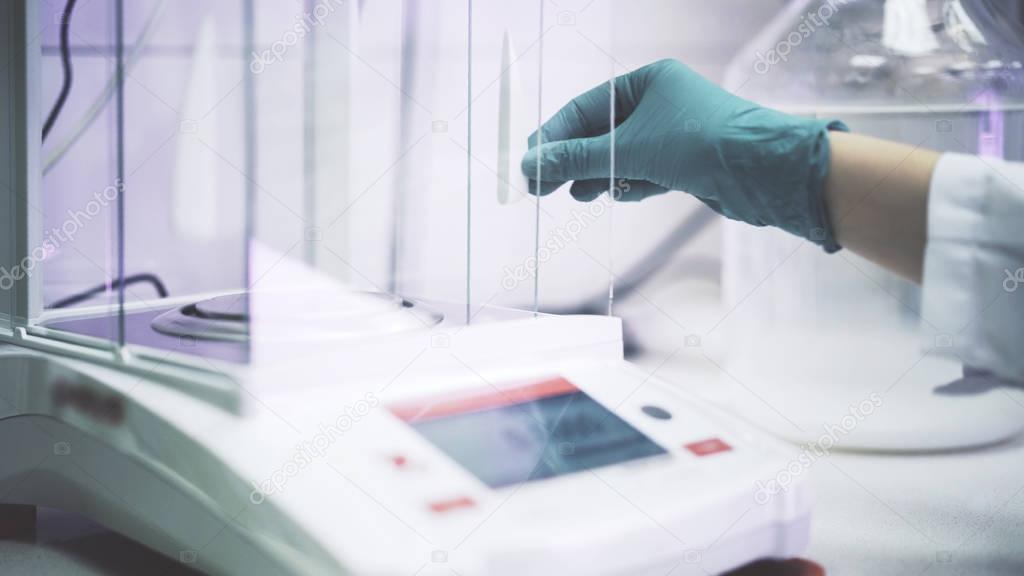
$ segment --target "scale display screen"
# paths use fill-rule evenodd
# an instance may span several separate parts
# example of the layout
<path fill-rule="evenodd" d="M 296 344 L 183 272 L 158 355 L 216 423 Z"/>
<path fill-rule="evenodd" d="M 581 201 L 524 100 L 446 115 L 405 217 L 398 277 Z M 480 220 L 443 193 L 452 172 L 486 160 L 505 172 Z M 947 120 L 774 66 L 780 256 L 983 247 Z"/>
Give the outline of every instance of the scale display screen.
<path fill-rule="evenodd" d="M 663 448 L 562 377 L 516 387 L 484 389 L 457 395 L 392 405 L 390 411 L 492 488 L 547 478 L 667 453 Z"/>

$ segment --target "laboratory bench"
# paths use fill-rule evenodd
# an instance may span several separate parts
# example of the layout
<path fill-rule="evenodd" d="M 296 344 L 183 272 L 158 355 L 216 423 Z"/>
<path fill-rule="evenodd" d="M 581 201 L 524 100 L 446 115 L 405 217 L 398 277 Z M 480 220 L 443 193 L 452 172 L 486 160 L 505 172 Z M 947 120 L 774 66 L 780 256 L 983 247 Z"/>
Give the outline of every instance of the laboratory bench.
<path fill-rule="evenodd" d="M 981 449 L 923 454 L 852 453 L 834 449 L 806 469 L 814 500 L 810 546 L 805 556 L 822 564 L 830 576 L 872 576 L 1024 575 L 1024 437 L 1017 438 Z M 704 274 L 704 279 L 692 278 L 645 288 L 621 307 L 620 314 L 645 330 L 631 330 L 641 336 L 644 352 L 633 361 L 660 378 L 711 400 L 724 398 L 723 388 L 730 387 L 729 394 L 752 394 L 706 358 L 701 345 L 686 346 L 687 333 L 706 334 L 727 313 L 717 297 L 720 292 L 714 274 Z M 1017 390 L 1004 391 L 1007 404 L 1024 416 L 1024 392 Z"/>
<path fill-rule="evenodd" d="M 834 451 L 816 461 L 807 471 L 815 499 L 810 546 L 805 556 L 823 565 L 829 575 L 902 576 L 924 574 L 935 576 L 967 574 L 974 576 L 1024 575 L 1024 438 L 1019 438 L 977 450 L 924 454 L 877 454 Z M 714 399 L 725 381 L 716 365 L 702 360 L 701 346 L 685 344 L 688 331 L 707 329 L 721 313 L 712 273 L 704 278 L 650 288 L 622 303 L 620 311 L 643 351 L 632 360 L 656 376 L 706 398 Z M 113 534 L 80 517 L 41 508 L 35 541 L 0 541 L 0 574 L 59 574 L 95 576 L 153 573 L 168 576 L 192 576 L 199 574 L 178 560 L 165 558 L 123 536 Z M 1007 394 L 1007 402 L 1017 403 L 1024 419 L 1024 399 Z"/>
<path fill-rule="evenodd" d="M 918 455 L 833 452 L 815 462 L 808 471 L 814 494 L 811 545 L 805 556 L 823 565 L 829 575 L 928 576 L 964 575 L 987 576 L 1024 574 L 1024 461 L 1024 438 L 973 451 Z M 664 379 L 693 382 L 702 365 L 682 356 L 663 362 L 664 356 L 652 352 L 637 360 Z"/>
<path fill-rule="evenodd" d="M 886 456 L 835 453 L 815 465 L 812 471 L 816 498 L 811 545 L 805 556 L 823 565 L 830 576 L 871 574 L 875 576 L 1018 575 L 1024 571 L 1024 442 L 1020 440 L 970 453 L 917 456 Z M 40 508 L 37 535 L 35 541 L 0 541 L 0 573 L 15 575 L 54 574 L 73 576 L 125 576 L 145 573 L 166 576 L 200 576 L 181 562 L 166 558 L 121 535 L 115 534 L 77 516 Z M 684 368 L 680 363 L 668 362 L 661 369 L 665 375 Z"/>

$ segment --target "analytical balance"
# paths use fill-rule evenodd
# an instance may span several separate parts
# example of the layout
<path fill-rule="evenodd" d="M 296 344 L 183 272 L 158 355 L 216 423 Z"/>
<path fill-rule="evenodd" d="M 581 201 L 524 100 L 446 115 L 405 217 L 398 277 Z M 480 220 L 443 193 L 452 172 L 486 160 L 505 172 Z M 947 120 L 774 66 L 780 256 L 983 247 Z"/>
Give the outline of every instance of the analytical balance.
<path fill-rule="evenodd" d="M 543 315 L 544 270 L 555 270 L 558 256 L 540 242 L 577 210 L 564 200 L 510 201 L 528 195 L 511 179 L 510 158 L 556 99 L 611 76 L 607 60 L 579 64 L 547 27 L 568 22 L 564 6 L 471 2 L 430 11 L 418 2 L 93 2 L 57 8 L 29 0 L 2 3 L 2 90 L 4 232 L 0 374 L 0 510 L 7 514 L 36 505 L 72 510 L 210 574 L 692 574 L 719 573 L 761 558 L 799 554 L 808 541 L 810 502 L 801 468 L 788 448 L 623 360 L 621 324 L 615 317 Z M 565 225 L 575 250 L 607 245 L 614 205 Z M 606 38 L 612 19 L 607 7 L 579 5 L 572 24 L 593 38 Z M 615 284 L 606 253 L 595 250 L 611 296 Z"/>

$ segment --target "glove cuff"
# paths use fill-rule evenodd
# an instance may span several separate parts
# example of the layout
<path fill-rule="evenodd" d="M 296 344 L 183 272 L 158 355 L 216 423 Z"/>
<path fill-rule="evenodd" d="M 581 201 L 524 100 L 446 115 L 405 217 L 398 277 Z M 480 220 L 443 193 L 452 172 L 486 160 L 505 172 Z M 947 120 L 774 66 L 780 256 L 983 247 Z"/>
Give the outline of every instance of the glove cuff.
<path fill-rule="evenodd" d="M 815 120 L 816 130 L 815 142 L 810 160 L 810 180 L 808 184 L 808 194 L 809 208 L 808 213 L 811 217 L 811 228 L 807 231 L 806 238 L 822 247 L 826 253 L 833 253 L 838 251 L 842 248 L 835 239 L 833 224 L 830 219 L 825 199 L 825 183 L 831 166 L 831 149 L 828 136 L 829 131 L 849 132 L 849 128 L 842 122 L 837 120 Z"/>

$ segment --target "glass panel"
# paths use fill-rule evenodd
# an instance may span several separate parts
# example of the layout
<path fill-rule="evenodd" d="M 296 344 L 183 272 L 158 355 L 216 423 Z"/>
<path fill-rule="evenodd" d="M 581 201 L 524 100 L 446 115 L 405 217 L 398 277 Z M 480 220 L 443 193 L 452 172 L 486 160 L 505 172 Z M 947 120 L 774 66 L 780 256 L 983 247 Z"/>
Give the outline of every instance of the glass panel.
<path fill-rule="evenodd" d="M 69 13 L 65 2 L 38 4 L 40 23 L 55 24 L 42 27 L 41 98 L 43 133 L 41 165 L 42 179 L 39 211 L 29 209 L 27 220 L 41 219 L 42 241 L 46 253 L 40 267 L 42 305 L 54 319 L 46 325 L 88 335 L 106 341 L 118 340 L 115 306 L 117 302 L 116 223 L 117 201 L 123 186 L 117 171 L 117 117 L 116 42 L 114 20 L 115 4 L 110 0 L 78 4 Z"/>
<path fill-rule="evenodd" d="M 534 2 L 514 4 L 491 1 L 474 2 L 472 57 L 473 61 L 472 192 L 472 289 L 474 314 L 484 306 L 500 306 L 531 310 L 538 304 L 540 311 L 592 312 L 605 310 L 604 297 L 608 278 L 607 203 L 582 204 L 570 198 L 567 187 L 537 200 L 519 167 L 527 148 L 527 138 L 573 97 L 607 80 L 610 68 L 608 55 L 610 30 L 607 3 L 569 2 Z M 433 254 L 432 270 L 455 262 L 441 263 L 444 252 Z M 463 142 L 458 133 L 451 138 Z"/>
<path fill-rule="evenodd" d="M 160 20 L 147 39 L 145 51 L 134 64 L 125 87 L 126 108 L 125 157 L 126 187 L 124 267 L 129 274 L 151 274 L 159 279 L 175 303 L 168 309 L 141 286 L 125 290 L 127 341 L 133 343 L 239 362 L 247 359 L 248 309 L 248 257 L 251 212 L 263 183 L 255 155 L 259 145 L 253 100 L 253 77 L 250 71 L 252 17 L 251 2 L 240 0 L 225 2 L 153 2 L 126 2 L 126 35 L 140 39 L 152 17 Z"/>
<path fill-rule="evenodd" d="M 446 4 L 445 10 L 427 10 L 418 2 L 344 2 L 340 0 L 200 2 L 98 0 L 84 4 L 71 20 L 71 62 L 82 70 L 45 146 L 45 229 L 62 227 L 78 209 L 88 216 L 74 222 L 74 241 L 61 244 L 45 262 L 46 327 L 120 342 L 118 310 L 123 300 L 123 342 L 230 360 L 248 360 L 248 332 L 317 323 L 329 331 L 371 330 L 352 310 L 405 311 L 411 299 L 431 300 L 432 311 L 414 319 L 422 325 L 443 315 L 461 322 L 491 305 L 556 312 L 607 313 L 611 272 L 610 201 L 579 204 L 563 189 L 537 202 L 519 168 L 531 132 L 577 94 L 607 81 L 612 67 L 610 4 L 602 2 L 537 2 L 528 7 L 490 0 Z M 49 31 L 43 65 L 47 100 L 61 91 L 60 36 Z M 123 87 L 116 83 L 119 5 L 123 8 Z M 60 18 L 60 7 L 48 7 L 44 18 Z"/>
<path fill-rule="evenodd" d="M 368 2 L 345 8 L 358 12 L 358 26 L 346 25 L 341 9 L 310 25 L 310 33 L 288 47 L 286 54 L 259 76 L 261 104 L 270 98 L 264 91 L 287 91 L 294 103 L 261 109 L 261 121 L 290 127 L 290 138 L 259 139 L 280 153 L 260 154 L 261 171 L 274 164 L 295 194 L 304 189 L 307 200 L 300 222 L 286 197 L 272 207 L 261 197 L 258 237 L 264 239 L 265 220 L 281 227 L 278 250 L 287 252 L 297 232 L 306 226 L 306 240 L 288 254 L 288 260 L 311 260 L 317 269 L 352 289 L 391 293 L 402 297 L 429 300 L 453 320 L 477 317 L 487 305 L 533 310 L 537 260 L 547 272 L 539 280 L 541 311 L 607 311 L 609 203 L 579 204 L 564 190 L 541 200 L 539 231 L 537 204 L 519 167 L 530 134 L 546 119 L 579 93 L 608 79 L 610 69 L 610 6 L 602 2 L 512 4 L 488 0 L 447 3 L 444 10 L 427 10 L 418 2 Z M 281 150 L 302 134 L 300 98 L 304 100 L 307 119 L 303 145 L 315 155 L 285 163 L 295 149 Z M 278 34 L 291 19 L 281 14 L 275 20 Z M 303 99 L 291 88 L 302 85 L 307 94 Z M 306 4 L 306 14 L 327 4 Z M 315 78 L 303 80 L 303 65 Z M 303 169 L 307 181 L 298 186 Z"/>
<path fill-rule="evenodd" d="M 231 311 L 245 316 L 246 262 L 250 188 L 258 187 L 250 145 L 253 127 L 247 120 L 249 56 L 243 32 L 246 22 L 243 2 L 171 2 L 164 0 L 125 3 L 109 0 L 77 4 L 70 20 L 69 48 L 75 81 L 61 114 L 44 146 L 45 230 L 62 230 L 67 237 L 46 262 L 43 298 L 48 313 L 45 326 L 98 338 L 232 360 L 245 360 L 245 324 L 225 329 L 232 334 L 213 334 L 218 328 L 205 325 L 197 331 L 184 306 L 217 294 L 234 293 Z M 44 95 L 58 94 L 61 83 L 60 36 L 52 28 L 43 52 Z M 63 6 L 47 6 L 47 18 L 59 18 Z M 119 60 L 123 70 L 123 84 L 116 81 Z M 117 312 L 123 303 L 123 335 Z"/>
<path fill-rule="evenodd" d="M 535 248 L 537 201 L 520 169 L 520 161 L 528 146 L 527 138 L 536 130 L 540 113 L 542 32 L 540 2 L 512 4 L 487 0 L 474 2 L 472 59 L 473 99 L 471 186 L 474 203 L 471 217 L 474 229 L 472 243 L 471 315 L 486 319 L 485 306 L 505 306 L 533 311 L 536 267 L 532 266 Z M 513 271 L 503 283 L 504 270 Z"/>
<path fill-rule="evenodd" d="M 308 210 L 297 231 L 305 227 L 305 253 L 300 247 L 289 253 L 289 259 L 311 259 L 320 278 L 308 286 L 322 285 L 326 279 L 349 291 L 384 293 L 403 298 L 441 300 L 446 316 L 461 318 L 465 316 L 467 229 L 467 159 L 472 144 L 468 138 L 467 75 L 467 44 L 468 2 L 447 3 L 444 10 L 426 9 L 421 1 L 348 3 L 326 1 L 306 6 L 306 14 L 324 13 L 322 18 L 312 18 L 311 31 L 272 72 L 284 75 L 289 64 L 300 79 L 304 70 L 297 51 L 306 50 L 307 125 L 315 128 L 304 140 L 314 155 L 306 157 Z M 283 81 L 267 82 L 268 90 L 282 90 Z M 275 220 L 287 221 L 290 217 L 279 211 Z M 288 115 L 275 108 L 273 115 L 280 119 Z M 301 130 L 302 123 L 288 122 Z"/>
<path fill-rule="evenodd" d="M 406 242 L 399 223 L 408 219 L 410 190 L 423 184 L 423 130 L 430 131 L 432 119 L 424 113 L 415 83 L 425 81 L 412 67 L 417 57 L 416 3 L 321 0 L 290 3 L 256 1 L 256 40 L 250 66 L 258 103 L 256 122 L 258 149 L 255 228 L 250 257 L 253 329 L 256 339 L 272 329 L 275 337 L 345 337 L 423 327 L 418 316 L 408 313 L 400 294 L 407 294 L 412 272 L 403 269 Z"/>
<path fill-rule="evenodd" d="M 21 42 L 20 24 L 15 13 L 15 3 L 0 3 L 0 59 L 7 64 L 0 73 L 0 176 L 0 206 L 3 212 L 3 229 L 0 238 L 0 280 L 0 331 L 6 334 L 10 332 L 14 300 L 14 291 L 17 271 L 14 244 L 16 237 L 15 217 L 16 211 L 14 192 L 17 186 L 16 168 L 18 159 L 14 148 L 17 140 L 16 122 L 20 116 L 15 97 L 16 86 L 22 85 L 18 80 L 20 68 L 15 65 L 14 51 Z"/>
<path fill-rule="evenodd" d="M 399 249 L 406 244 L 397 233 L 397 223 L 403 216 L 401 183 L 413 181 L 417 187 L 430 185 L 428 180 L 411 181 L 410 176 L 424 165 L 430 141 L 432 115 L 420 104 L 426 96 L 412 84 L 431 79 L 403 72 L 403 38 L 409 36 L 409 51 L 415 53 L 415 32 L 422 23 L 410 22 L 415 5 L 407 2 L 368 2 L 343 4 L 314 31 L 316 54 L 312 73 L 315 79 L 316 159 L 315 202 L 309 235 L 317 269 L 355 290 L 386 292 L 409 289 L 409 271 L 401 278 L 397 270 L 398 259 L 409 253 Z M 426 11 L 425 18 L 445 11 Z M 436 72 L 441 77 L 446 70 Z"/>
<path fill-rule="evenodd" d="M 604 314 L 609 310 L 609 284 L 612 277 L 612 224 L 615 202 L 609 191 L 619 187 L 612 184 L 612 157 L 606 160 L 608 171 L 595 178 L 593 182 L 603 193 L 592 201 L 580 203 L 570 195 L 570 184 L 541 199 L 539 242 L 536 255 L 540 273 L 539 307 L 542 312 Z M 596 89 L 601 95 L 593 107 L 584 111 L 586 133 L 546 134 L 544 139 L 563 141 L 569 138 L 598 137 L 613 141 L 611 77 L 617 70 L 612 39 L 612 2 L 585 1 L 544 2 L 542 91 L 540 117 L 546 122 L 573 99 L 591 89 Z M 542 181 L 551 180 L 541 174 Z"/>

